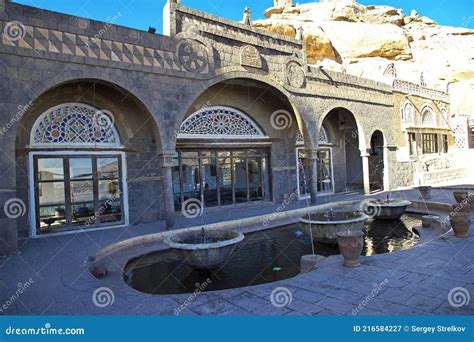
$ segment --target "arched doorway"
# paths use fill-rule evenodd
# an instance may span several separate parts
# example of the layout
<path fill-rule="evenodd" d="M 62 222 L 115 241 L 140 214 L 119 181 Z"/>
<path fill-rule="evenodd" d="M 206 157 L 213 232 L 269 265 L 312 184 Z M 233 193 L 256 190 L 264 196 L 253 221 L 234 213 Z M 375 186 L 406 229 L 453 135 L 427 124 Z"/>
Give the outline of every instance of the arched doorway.
<path fill-rule="evenodd" d="M 244 78 L 232 78 L 214 84 L 199 95 L 189 108 L 177 129 L 176 150 L 172 173 L 175 210 L 185 212 L 187 203 L 193 202 L 203 208 L 237 205 L 268 201 L 280 202 L 292 194 L 296 197 L 296 168 L 294 158 L 295 139 L 298 123 L 294 110 L 286 95 L 274 87 L 262 81 Z"/>
<path fill-rule="evenodd" d="M 363 170 L 361 152 L 365 147 L 360 145 L 363 140 L 363 135 L 359 127 L 353 114 L 348 110 L 344 108 L 336 108 L 332 110 L 323 118 L 321 126 L 325 128 L 331 138 L 329 145 L 331 148 L 331 160 L 333 172 L 333 192 L 360 191 L 363 187 Z"/>
<path fill-rule="evenodd" d="M 88 104 L 79 102 L 57 104 L 40 115 L 32 127 L 30 138 L 29 167 L 30 172 L 29 185 L 31 228 L 31 236 L 82 229 L 121 225 L 128 224 L 128 202 L 126 182 L 126 162 L 124 153 L 119 150 L 123 147 L 117 130 L 114 124 L 114 116 L 111 112 L 99 109 Z"/>
<path fill-rule="evenodd" d="M 369 173 L 370 191 L 380 191 L 384 190 L 384 140 L 383 133 L 377 129 L 372 135 L 370 140 L 369 161 Z"/>
<path fill-rule="evenodd" d="M 319 144 L 317 156 L 317 189 L 318 193 L 326 194 L 334 192 L 334 175 L 332 155 L 333 155 L 333 146 L 330 134 L 326 128 L 322 125 L 319 135 Z M 305 199 L 310 198 L 310 188 L 309 179 L 311 172 L 309 163 L 304 145 L 303 135 L 298 131 L 296 142 L 297 178 L 298 197 L 301 199 Z"/>
<path fill-rule="evenodd" d="M 22 117 L 15 133 L 16 183 L 17 197 L 24 202 L 29 214 L 18 218 L 18 230 L 21 237 L 49 234 L 63 234 L 80 230 L 93 230 L 158 221 L 164 218 L 163 184 L 158 156 L 161 151 L 161 142 L 157 126 L 146 106 L 136 97 L 125 89 L 107 82 L 98 80 L 77 80 L 58 85 L 48 90 L 35 99 Z"/>
<path fill-rule="evenodd" d="M 181 125 L 177 136 L 178 144 L 173 171 L 173 186 L 175 209 L 179 211 L 186 201 L 196 201 L 203 207 L 210 207 L 239 204 L 266 200 L 270 200 L 269 171 L 269 156 L 268 145 L 269 139 L 258 125 L 249 116 L 238 109 L 226 106 L 215 106 L 201 109 L 190 115 Z"/>

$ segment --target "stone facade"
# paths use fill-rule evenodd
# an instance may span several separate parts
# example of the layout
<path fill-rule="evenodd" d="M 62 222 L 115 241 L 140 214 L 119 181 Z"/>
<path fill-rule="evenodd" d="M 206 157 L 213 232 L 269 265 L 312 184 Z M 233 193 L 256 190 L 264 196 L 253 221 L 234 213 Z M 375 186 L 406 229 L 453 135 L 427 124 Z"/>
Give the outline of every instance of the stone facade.
<path fill-rule="evenodd" d="M 182 122 L 195 111 L 206 106 L 231 106 L 246 113 L 259 125 L 269 138 L 271 155 L 271 200 L 278 202 L 295 191 L 296 184 L 287 180 L 296 178 L 296 135 L 299 129 L 303 134 L 311 172 L 309 179 L 312 202 L 316 202 L 317 188 L 316 154 L 320 128 L 327 123 L 333 135 L 333 155 L 335 191 L 346 190 L 350 178 L 355 179 L 366 191 L 370 191 L 369 162 L 372 135 L 379 130 L 383 135 L 384 188 L 388 189 L 410 183 L 411 172 L 397 154 L 397 149 L 405 146 L 404 132 L 400 129 L 399 104 L 403 94 L 382 83 L 313 67 L 307 64 L 305 45 L 300 41 L 213 16 L 181 6 L 178 1 L 170 1 L 164 8 L 165 35 L 158 35 L 17 4 L 0 1 L 0 29 L 3 33 L 0 48 L 0 75 L 3 87 L 0 99 L 0 133 L 2 176 L 0 180 L 0 204 L 17 197 L 25 205 L 24 213 L 14 218 L 3 216 L 0 231 L 0 254 L 16 250 L 18 233 L 23 237 L 31 235 L 31 199 L 30 130 L 41 113 L 61 103 L 82 102 L 112 113 L 123 146 L 119 149 L 126 155 L 129 224 L 166 220 L 171 227 L 174 221 L 172 171 L 174 154 L 177 148 L 177 133 Z M 271 122 L 272 112 L 285 109 L 290 115 L 290 122 L 285 129 L 276 129 Z M 407 180 L 402 182 L 398 178 L 399 168 L 406 168 Z M 415 102 L 423 99 L 417 94 Z M 430 100 L 433 107 L 438 102 Z"/>

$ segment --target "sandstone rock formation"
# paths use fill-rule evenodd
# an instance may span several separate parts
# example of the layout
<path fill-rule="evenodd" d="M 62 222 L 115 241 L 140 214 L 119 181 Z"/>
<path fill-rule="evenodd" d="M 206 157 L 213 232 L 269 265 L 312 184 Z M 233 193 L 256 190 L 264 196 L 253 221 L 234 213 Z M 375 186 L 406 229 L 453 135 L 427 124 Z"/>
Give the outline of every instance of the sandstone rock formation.
<path fill-rule="evenodd" d="M 402 10 L 389 6 L 364 6 L 352 0 L 323 0 L 323 1 L 293 6 L 288 5 L 270 8 L 265 13 L 267 19 L 254 22 L 254 26 L 294 38 L 298 28 L 302 27 L 308 58 L 308 62 L 335 71 L 346 71 L 347 73 L 384 82 L 391 82 L 383 73 L 390 63 L 394 64 L 398 78 L 419 84 L 422 72 L 428 87 L 446 91 L 448 87 L 453 95 L 451 105 L 453 113 L 474 114 L 474 30 L 439 25 L 433 20 L 413 10 L 410 15 L 405 15 Z"/>

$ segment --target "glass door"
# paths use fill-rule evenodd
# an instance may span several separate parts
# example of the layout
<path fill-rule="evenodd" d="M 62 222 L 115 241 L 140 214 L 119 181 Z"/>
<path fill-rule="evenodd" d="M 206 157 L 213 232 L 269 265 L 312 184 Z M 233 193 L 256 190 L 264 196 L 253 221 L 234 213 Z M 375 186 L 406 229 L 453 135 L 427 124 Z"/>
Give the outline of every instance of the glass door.
<path fill-rule="evenodd" d="M 204 207 L 208 207 L 247 203 L 253 201 L 261 201 L 270 199 L 270 179 L 268 173 L 268 159 L 266 151 L 258 149 L 245 151 L 240 150 L 218 151 L 179 151 L 175 158 L 173 170 L 173 187 L 175 202 L 175 210 L 180 210 L 183 202 L 191 198 L 199 199 Z"/>
<path fill-rule="evenodd" d="M 318 152 L 318 191 L 323 192 L 333 192 L 332 175 L 332 169 L 331 152 L 330 148 L 320 148 Z"/>
<path fill-rule="evenodd" d="M 219 205 L 218 197 L 217 166 L 215 152 L 201 152 L 200 156 L 201 166 L 202 183 L 203 189 L 203 197 L 205 206 L 210 207 Z"/>
<path fill-rule="evenodd" d="M 218 152 L 218 167 L 219 185 L 219 189 L 220 205 L 230 205 L 234 203 L 233 175 L 232 162 L 231 152 Z"/>
<path fill-rule="evenodd" d="M 73 229 L 123 223 L 123 207 L 121 161 L 120 156 L 109 156 L 34 156 L 35 182 L 35 192 L 37 227 L 39 234 L 63 230 L 61 228 Z"/>

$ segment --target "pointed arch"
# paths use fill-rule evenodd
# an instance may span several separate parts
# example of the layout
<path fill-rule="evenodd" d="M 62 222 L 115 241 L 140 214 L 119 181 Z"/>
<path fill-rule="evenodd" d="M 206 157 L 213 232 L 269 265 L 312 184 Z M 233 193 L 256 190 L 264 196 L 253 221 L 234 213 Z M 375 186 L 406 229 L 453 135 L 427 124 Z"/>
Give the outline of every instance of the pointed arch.
<path fill-rule="evenodd" d="M 401 103 L 401 121 L 403 126 L 415 126 L 416 124 L 416 111 L 414 106 L 410 100 L 407 100 Z"/>
<path fill-rule="evenodd" d="M 435 112 L 431 106 L 427 105 L 426 105 L 422 108 L 421 115 L 421 126 L 426 127 L 436 127 L 437 125 Z"/>

